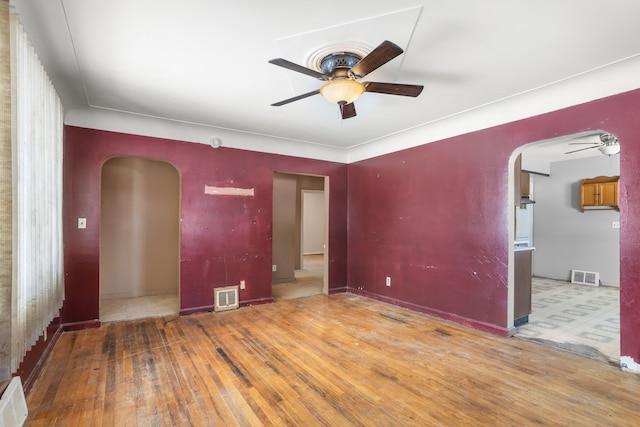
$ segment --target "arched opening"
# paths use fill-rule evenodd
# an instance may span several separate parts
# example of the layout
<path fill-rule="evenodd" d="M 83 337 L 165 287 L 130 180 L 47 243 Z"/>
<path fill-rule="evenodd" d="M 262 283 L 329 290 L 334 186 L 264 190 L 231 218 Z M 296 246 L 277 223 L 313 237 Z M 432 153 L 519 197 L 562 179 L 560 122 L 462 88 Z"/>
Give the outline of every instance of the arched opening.
<path fill-rule="evenodd" d="M 616 179 L 620 176 L 619 146 L 614 150 L 601 150 L 601 138 L 606 132 L 589 132 L 530 144 L 520 148 L 512 156 L 514 189 L 510 213 L 512 252 L 510 258 L 510 315 L 509 324 L 514 326 L 516 335 L 589 356 L 618 363 L 620 358 L 620 318 L 619 314 L 620 282 L 620 213 L 616 203 L 605 202 L 602 206 L 585 207 L 581 205 L 582 180 L 604 176 Z M 530 275 L 530 289 L 523 285 L 523 275 Z M 522 251 L 532 254 L 529 261 Z M 522 312 L 528 298 L 529 307 Z M 518 180 L 527 185 L 516 185 Z"/>
<path fill-rule="evenodd" d="M 102 169 L 101 185 L 100 240 L 100 319 L 104 322 L 175 314 L 179 312 L 179 239 L 180 177 L 176 168 L 168 162 L 136 157 L 114 157 L 105 162 Z"/>

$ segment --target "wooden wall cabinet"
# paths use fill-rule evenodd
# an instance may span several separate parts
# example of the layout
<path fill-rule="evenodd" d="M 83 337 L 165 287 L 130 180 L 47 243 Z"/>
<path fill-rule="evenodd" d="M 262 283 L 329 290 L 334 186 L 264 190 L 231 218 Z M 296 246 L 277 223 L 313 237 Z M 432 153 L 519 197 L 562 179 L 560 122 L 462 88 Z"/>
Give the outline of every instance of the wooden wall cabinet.
<path fill-rule="evenodd" d="M 609 208 L 618 209 L 619 181 L 619 176 L 600 176 L 595 178 L 585 179 L 581 181 L 580 192 L 580 206 L 582 213 L 587 208 Z"/>
<path fill-rule="evenodd" d="M 514 165 L 514 190 L 515 192 L 514 196 L 515 206 L 521 206 L 524 204 L 535 203 L 531 199 L 530 176 L 529 172 L 521 171 L 521 154 L 516 159 Z"/>
<path fill-rule="evenodd" d="M 521 174 L 520 185 L 521 193 L 521 197 L 529 198 L 531 197 L 530 180 L 530 176 L 529 172 L 526 172 L 522 171 Z"/>

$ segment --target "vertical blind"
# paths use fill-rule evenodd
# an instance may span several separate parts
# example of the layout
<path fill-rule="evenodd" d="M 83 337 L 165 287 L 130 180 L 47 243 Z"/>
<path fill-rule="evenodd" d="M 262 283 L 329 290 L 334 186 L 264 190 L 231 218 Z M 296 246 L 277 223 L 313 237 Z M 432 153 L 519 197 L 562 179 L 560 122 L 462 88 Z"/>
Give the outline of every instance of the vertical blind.
<path fill-rule="evenodd" d="M 11 95 L 10 26 L 9 2 L 5 0 L 0 0 L 0 381 L 11 379 L 11 317 L 12 295 L 12 183 L 11 129 L 12 118 L 11 107 Z"/>
<path fill-rule="evenodd" d="M 15 13 L 11 15 L 12 134 L 13 184 L 13 222 L 12 321 L 11 340 L 12 344 L 11 369 L 15 372 L 27 352 L 46 331 L 47 326 L 58 316 L 64 297 L 62 218 L 62 163 L 63 141 L 63 111 L 62 104 Z"/>

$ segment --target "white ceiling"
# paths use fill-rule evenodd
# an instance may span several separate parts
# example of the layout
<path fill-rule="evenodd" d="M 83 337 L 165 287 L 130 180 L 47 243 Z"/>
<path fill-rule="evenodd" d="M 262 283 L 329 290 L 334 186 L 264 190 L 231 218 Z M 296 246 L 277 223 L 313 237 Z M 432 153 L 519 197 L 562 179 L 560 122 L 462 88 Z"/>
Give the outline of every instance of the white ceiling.
<path fill-rule="evenodd" d="M 497 124 L 640 87 L 640 2 L 636 0 L 587 1 L 583 0 L 370 0 L 366 2 L 278 0 L 265 1 L 251 0 L 11 0 L 62 99 L 68 124 L 208 143 L 215 136 L 226 146 L 349 162 Z M 281 57 L 307 67 L 310 56 L 331 46 L 353 45 L 370 50 L 387 39 L 401 46 L 406 52 L 368 76 L 367 80 L 425 85 L 419 98 L 366 93 L 356 101 L 357 117 L 341 121 L 338 108 L 318 95 L 276 108 L 269 104 L 321 87 L 321 81 L 268 63 L 269 59 Z"/>

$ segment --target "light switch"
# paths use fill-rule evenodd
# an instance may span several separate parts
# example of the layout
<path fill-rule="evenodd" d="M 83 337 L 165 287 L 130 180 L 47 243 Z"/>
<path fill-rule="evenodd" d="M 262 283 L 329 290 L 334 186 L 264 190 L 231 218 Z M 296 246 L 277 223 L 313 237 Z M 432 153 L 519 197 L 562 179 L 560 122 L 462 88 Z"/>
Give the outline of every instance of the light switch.
<path fill-rule="evenodd" d="M 78 229 L 86 229 L 86 218 L 78 218 Z"/>

